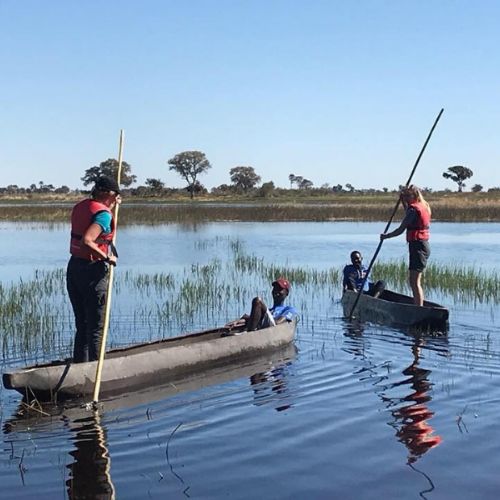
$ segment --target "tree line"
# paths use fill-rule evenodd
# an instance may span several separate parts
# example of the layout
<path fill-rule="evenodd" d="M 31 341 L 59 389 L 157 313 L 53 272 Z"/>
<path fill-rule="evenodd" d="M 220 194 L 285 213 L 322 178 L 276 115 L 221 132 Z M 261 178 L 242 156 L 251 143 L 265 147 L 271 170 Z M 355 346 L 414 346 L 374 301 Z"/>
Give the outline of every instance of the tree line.
<path fill-rule="evenodd" d="M 186 183 L 184 190 L 188 192 L 191 198 L 208 191 L 200 181 L 200 176 L 206 174 L 212 166 L 204 153 L 200 151 L 184 151 L 176 155 L 167 161 L 169 169 L 179 175 Z M 262 179 L 251 166 L 237 166 L 230 169 L 229 173 L 231 184 L 225 184 L 212 188 L 211 193 L 216 194 L 242 194 L 258 190 L 262 196 L 269 196 L 276 188 L 272 181 L 266 182 L 260 185 Z M 146 196 L 163 195 L 180 190 L 166 187 L 164 182 L 157 178 L 147 178 L 144 186 L 130 187 L 137 182 L 137 176 L 133 174 L 131 165 L 124 161 L 122 162 L 121 185 L 137 195 Z M 85 186 L 92 186 L 98 178 L 104 175 L 116 178 L 118 167 L 118 160 L 110 158 L 86 170 L 81 180 Z M 66 194 L 72 191 L 68 186 L 55 187 L 51 184 L 45 184 L 41 181 L 37 184 L 33 184 L 28 188 L 21 188 L 14 184 L 0 189 L 0 194 L 49 193 Z M 442 175 L 446 178 L 456 183 L 458 192 L 462 192 L 466 185 L 465 181 L 473 176 L 473 171 L 465 166 L 457 165 L 448 168 Z M 318 188 L 323 192 L 341 193 L 368 192 L 381 192 L 376 190 L 364 190 L 356 189 L 351 183 L 332 185 L 325 183 Z M 304 191 L 312 190 L 314 186 L 312 181 L 300 175 L 289 174 L 290 189 L 296 189 Z M 483 186 L 476 184 L 471 189 L 474 193 L 483 191 Z M 492 188 L 487 191 L 496 191 L 500 188 Z M 382 192 L 388 192 L 389 188 L 383 188 Z M 433 190 L 427 188 L 423 188 L 428 192 Z"/>

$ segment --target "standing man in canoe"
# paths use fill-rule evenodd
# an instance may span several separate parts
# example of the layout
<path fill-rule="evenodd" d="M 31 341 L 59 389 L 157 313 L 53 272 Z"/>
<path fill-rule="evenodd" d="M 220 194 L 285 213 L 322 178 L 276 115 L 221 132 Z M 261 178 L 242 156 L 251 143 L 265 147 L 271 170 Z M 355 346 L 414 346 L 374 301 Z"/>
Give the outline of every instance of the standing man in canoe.
<path fill-rule="evenodd" d="M 298 317 L 298 313 L 294 307 L 284 304 L 285 300 L 288 296 L 290 291 L 290 282 L 285 278 L 282 277 L 275 280 L 272 284 L 272 288 L 273 306 L 269 309 L 261 297 L 255 297 L 252 301 L 251 311 L 250 314 L 244 314 L 241 319 L 229 323 L 224 326 L 230 329 L 245 326 L 247 331 L 252 331 L 271 326 L 288 321 L 293 321 Z"/>
<path fill-rule="evenodd" d="M 112 243 L 115 228 L 112 213 L 115 204 L 121 202 L 119 185 L 113 178 L 103 176 L 97 180 L 89 198 L 77 203 L 72 210 L 71 221 L 70 259 L 67 268 L 67 289 L 75 316 L 76 332 L 74 346 L 73 361 L 77 363 L 98 360 L 100 344 L 104 321 L 109 265 L 116 265 L 117 255 Z"/>
<path fill-rule="evenodd" d="M 421 282 L 422 274 L 426 266 L 430 254 L 429 235 L 429 231 L 431 216 L 431 210 L 429 204 L 425 201 L 419 188 L 411 184 L 401 192 L 401 198 L 406 214 L 400 226 L 392 232 L 380 234 L 380 239 L 383 240 L 397 236 L 406 231 L 406 237 L 409 248 L 409 283 L 413 293 L 414 304 L 422 306 L 424 301 L 424 294 Z"/>

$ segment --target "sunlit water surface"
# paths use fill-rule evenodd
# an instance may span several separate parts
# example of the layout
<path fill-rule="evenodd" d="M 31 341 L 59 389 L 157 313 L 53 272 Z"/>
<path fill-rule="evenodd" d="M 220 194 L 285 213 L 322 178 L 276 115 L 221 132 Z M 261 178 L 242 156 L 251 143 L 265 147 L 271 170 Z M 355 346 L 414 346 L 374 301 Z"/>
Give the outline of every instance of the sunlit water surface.
<path fill-rule="evenodd" d="M 445 295 L 431 297 L 450 307 L 450 327 L 447 337 L 417 337 L 394 328 L 345 322 L 339 304 L 340 286 L 332 294 L 294 285 L 290 298 L 291 304 L 307 304 L 308 311 L 302 311 L 294 349 L 203 375 L 174 386 L 167 384 L 143 392 L 105 400 L 97 417 L 83 408 L 70 408 L 48 418 L 15 419 L 21 397 L 1 388 L 2 450 L 0 466 L 0 498 L 62 498 L 116 494 L 116 498 L 302 498 L 329 499 L 431 498 L 440 499 L 498 498 L 500 379 L 500 307 L 494 302 L 457 302 Z M 380 224 L 366 223 L 220 223 L 189 227 L 172 226 L 123 228 L 119 236 L 120 264 L 116 274 L 140 268 L 143 273 L 180 272 L 186 266 L 229 257 L 224 245 L 212 244 L 220 238 L 241 239 L 247 252 L 264 258 L 267 262 L 322 269 L 344 265 L 352 249 L 362 250 L 368 260 L 376 247 Z M 3 284 L 32 277 L 34 269 L 64 268 L 67 258 L 67 227 L 2 223 L 0 229 L 3 244 L 0 248 L 0 276 Z M 433 262 L 457 263 L 498 270 L 500 266 L 500 224 L 434 224 L 432 238 Z M 395 240 L 385 243 L 380 259 L 393 259 L 405 255 L 404 241 Z M 126 291 L 121 290 L 113 309 L 114 335 L 125 323 L 118 317 L 127 303 Z M 239 310 L 214 312 L 213 321 L 222 323 L 243 313 Z M 201 314 L 190 322 L 198 327 L 214 326 Z M 22 361 L 8 355 L 1 361 L 3 370 Z M 148 331 L 136 331 L 136 342 L 152 335 Z M 269 294 L 258 281 L 255 292 Z"/>

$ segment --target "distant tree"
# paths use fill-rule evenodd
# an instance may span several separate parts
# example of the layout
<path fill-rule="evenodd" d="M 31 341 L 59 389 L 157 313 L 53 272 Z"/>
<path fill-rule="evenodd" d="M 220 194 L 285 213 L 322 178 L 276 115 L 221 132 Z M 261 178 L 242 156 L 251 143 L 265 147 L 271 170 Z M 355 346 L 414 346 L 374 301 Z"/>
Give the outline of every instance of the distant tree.
<path fill-rule="evenodd" d="M 259 190 L 259 192 L 260 196 L 265 197 L 267 197 L 266 198 L 271 196 L 275 189 L 275 185 L 274 185 L 273 181 L 271 181 L 263 183 Z"/>
<path fill-rule="evenodd" d="M 348 191 L 352 193 L 353 191 L 354 193 L 355 189 L 350 183 L 346 183 L 346 185 L 345 186 Z"/>
<path fill-rule="evenodd" d="M 60 194 L 67 194 L 70 192 L 70 188 L 68 186 L 64 185 L 63 185 L 58 188 L 55 189 L 54 192 Z"/>
<path fill-rule="evenodd" d="M 185 151 L 176 155 L 168 161 L 169 169 L 178 173 L 188 184 L 188 189 L 192 199 L 197 191 L 196 186 L 198 175 L 205 173 L 211 166 L 204 153 L 197 151 Z"/>
<path fill-rule="evenodd" d="M 206 193 L 208 192 L 204 185 L 202 184 L 197 180 L 196 179 L 195 183 L 186 187 L 186 191 L 190 193 L 191 198 L 193 198 L 194 194 L 199 194 Z"/>
<path fill-rule="evenodd" d="M 230 173 L 230 178 L 236 189 L 244 192 L 254 188 L 261 180 L 261 176 L 257 175 L 253 167 L 247 166 L 239 166 L 231 169 L 229 173 Z"/>
<path fill-rule="evenodd" d="M 327 190 L 331 188 L 330 187 L 329 183 L 324 183 L 321 185 L 321 189 Z"/>
<path fill-rule="evenodd" d="M 309 189 L 313 187 L 313 182 L 305 178 L 302 178 L 302 176 L 300 182 L 298 185 L 299 189 Z"/>
<path fill-rule="evenodd" d="M 81 179 L 85 186 L 92 185 L 102 176 L 108 176 L 116 179 L 118 170 L 118 160 L 110 158 L 103 162 L 101 162 L 99 166 L 92 167 L 86 170 L 84 175 Z M 136 175 L 131 174 L 131 167 L 127 162 L 123 161 L 122 162 L 120 185 L 127 187 L 136 182 Z"/>
<path fill-rule="evenodd" d="M 165 187 L 165 184 L 159 179 L 151 178 L 147 178 L 145 182 L 146 187 L 147 187 L 152 194 L 157 194 L 155 195 L 161 194 Z"/>
<path fill-rule="evenodd" d="M 289 174 L 288 178 L 290 182 L 290 189 L 294 188 L 293 187 L 293 183 L 294 184 L 296 180 L 296 176 L 293 174 Z"/>
<path fill-rule="evenodd" d="M 340 184 L 336 184 L 338 185 L 332 187 L 332 191 L 336 193 L 341 192 L 342 192 L 343 188 L 344 187 Z"/>
<path fill-rule="evenodd" d="M 456 182 L 458 186 L 458 192 L 462 192 L 462 191 L 465 186 L 465 180 L 473 176 L 473 171 L 466 167 L 457 165 L 457 166 L 448 167 L 448 171 L 442 174 L 444 178 L 450 179 L 454 182 Z"/>
<path fill-rule="evenodd" d="M 382 189 L 384 193 L 387 193 L 388 192 L 388 188 L 387 187 L 383 187 Z"/>
<path fill-rule="evenodd" d="M 48 193 L 54 191 L 55 187 L 51 184 L 46 184 L 42 181 L 39 181 L 39 186 L 37 190 L 37 192 L 42 193 Z"/>
<path fill-rule="evenodd" d="M 475 193 L 481 192 L 483 190 L 483 186 L 479 184 L 476 184 L 472 186 L 471 191 Z"/>
<path fill-rule="evenodd" d="M 216 194 L 227 194 L 233 191 L 234 187 L 224 183 L 218 186 L 211 189 L 211 193 Z"/>

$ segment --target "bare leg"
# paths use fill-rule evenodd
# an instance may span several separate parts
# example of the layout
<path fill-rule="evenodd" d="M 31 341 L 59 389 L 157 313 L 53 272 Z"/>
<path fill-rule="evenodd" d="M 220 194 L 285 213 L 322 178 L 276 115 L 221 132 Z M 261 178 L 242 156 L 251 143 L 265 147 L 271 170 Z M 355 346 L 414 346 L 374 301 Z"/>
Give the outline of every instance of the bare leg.
<path fill-rule="evenodd" d="M 409 270 L 409 283 L 412 290 L 415 305 L 423 306 L 424 298 L 424 294 L 423 289 L 421 283 L 422 272 L 413 270 Z"/>
<path fill-rule="evenodd" d="M 250 316 L 247 321 L 247 330 L 250 331 L 256 330 L 263 318 L 266 313 L 267 309 L 266 305 L 260 297 L 255 297 L 252 301 L 252 306 Z"/>

